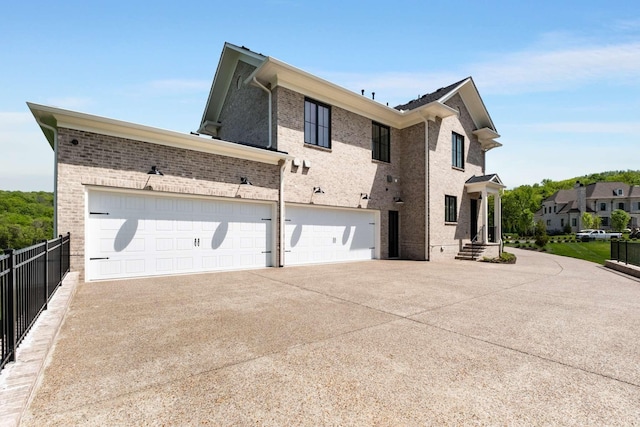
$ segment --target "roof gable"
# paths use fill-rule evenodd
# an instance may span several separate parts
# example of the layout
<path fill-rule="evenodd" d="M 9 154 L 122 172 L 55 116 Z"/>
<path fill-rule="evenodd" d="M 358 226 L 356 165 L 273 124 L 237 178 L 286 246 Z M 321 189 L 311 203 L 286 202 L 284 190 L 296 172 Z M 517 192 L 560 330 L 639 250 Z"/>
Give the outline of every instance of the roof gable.
<path fill-rule="evenodd" d="M 228 91 L 231 85 L 234 72 L 239 61 L 242 61 L 256 67 L 260 66 L 266 59 L 264 55 L 254 52 L 243 46 L 239 47 L 230 43 L 225 43 L 220 58 L 212 84 L 201 122 L 200 131 L 204 131 L 208 122 L 213 123 L 217 123 Z"/>
<path fill-rule="evenodd" d="M 475 124 L 477 129 L 488 128 L 494 132 L 498 132 L 493 122 L 474 82 L 472 77 L 468 77 L 457 82 L 445 87 L 439 89 L 434 92 L 423 96 L 406 104 L 394 107 L 399 110 L 412 110 L 428 103 L 437 101 L 444 104 L 456 94 L 460 95 Z"/>
<path fill-rule="evenodd" d="M 201 122 L 199 132 L 207 133 L 206 126 L 219 126 L 218 120 L 235 69 L 238 59 L 258 67 L 243 83 L 263 86 L 271 88 L 283 87 L 332 105 L 339 107 L 395 128 L 402 129 L 429 120 L 449 117 L 458 114 L 458 110 L 444 103 L 457 93 L 460 93 L 477 127 L 475 133 L 485 151 L 502 145 L 494 140 L 499 137 L 471 78 L 467 78 L 420 98 L 418 102 L 410 102 L 411 108 L 403 111 L 388 106 L 325 80 L 271 57 L 255 53 L 246 48 L 226 43 L 224 47 Z"/>

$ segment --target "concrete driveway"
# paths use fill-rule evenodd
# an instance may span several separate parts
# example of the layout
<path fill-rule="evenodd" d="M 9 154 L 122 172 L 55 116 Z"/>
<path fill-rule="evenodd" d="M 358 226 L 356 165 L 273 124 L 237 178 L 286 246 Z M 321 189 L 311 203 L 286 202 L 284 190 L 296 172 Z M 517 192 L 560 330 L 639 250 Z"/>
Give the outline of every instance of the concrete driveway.
<path fill-rule="evenodd" d="M 22 425 L 341 425 L 628 425 L 640 423 L 640 283 L 589 262 L 511 249 L 519 257 L 516 266 L 457 261 L 438 263 L 383 261 L 80 284 L 39 387 L 22 420 Z"/>

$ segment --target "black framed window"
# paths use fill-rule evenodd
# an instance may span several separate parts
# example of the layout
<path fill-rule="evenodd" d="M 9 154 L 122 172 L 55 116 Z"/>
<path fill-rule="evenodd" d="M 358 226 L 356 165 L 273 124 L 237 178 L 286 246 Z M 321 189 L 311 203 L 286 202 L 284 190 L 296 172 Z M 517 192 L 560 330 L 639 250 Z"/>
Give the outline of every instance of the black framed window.
<path fill-rule="evenodd" d="M 618 209 L 623 210 L 624 210 L 624 202 L 619 202 L 618 205 Z"/>
<path fill-rule="evenodd" d="M 331 149 L 330 122 L 331 124 L 331 111 L 329 106 L 310 99 L 305 99 L 304 112 L 304 119 L 305 123 L 304 134 L 304 139 L 305 143 Z"/>
<path fill-rule="evenodd" d="M 372 159 L 379 160 L 385 162 L 390 162 L 390 127 L 374 122 L 372 122 Z"/>
<path fill-rule="evenodd" d="M 461 135 L 454 132 L 452 132 L 452 166 L 457 168 L 464 169 L 464 136 Z"/>
<path fill-rule="evenodd" d="M 445 195 L 445 222 L 457 222 L 457 197 L 453 196 Z"/>
<path fill-rule="evenodd" d="M 606 211 L 606 207 L 607 207 L 606 203 L 600 203 L 600 211 Z"/>

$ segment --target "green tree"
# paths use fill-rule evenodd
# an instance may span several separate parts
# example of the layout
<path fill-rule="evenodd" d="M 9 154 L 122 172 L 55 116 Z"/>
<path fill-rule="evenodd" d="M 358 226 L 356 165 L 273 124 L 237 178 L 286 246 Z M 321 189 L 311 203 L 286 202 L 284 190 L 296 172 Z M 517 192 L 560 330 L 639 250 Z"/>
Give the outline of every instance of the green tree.
<path fill-rule="evenodd" d="M 549 239 L 546 230 L 546 226 L 542 220 L 538 220 L 535 225 L 535 245 L 541 248 L 547 244 Z"/>
<path fill-rule="evenodd" d="M 594 214 L 593 217 L 593 226 L 595 229 L 599 229 L 601 228 L 602 218 Z"/>
<path fill-rule="evenodd" d="M 594 216 L 587 212 L 583 212 L 581 216 L 581 221 L 583 229 L 589 229 L 594 227 Z"/>
<path fill-rule="evenodd" d="M 611 216 L 612 226 L 613 230 L 617 231 L 621 231 L 626 227 L 630 220 L 630 215 L 622 209 L 617 209 L 612 212 Z"/>

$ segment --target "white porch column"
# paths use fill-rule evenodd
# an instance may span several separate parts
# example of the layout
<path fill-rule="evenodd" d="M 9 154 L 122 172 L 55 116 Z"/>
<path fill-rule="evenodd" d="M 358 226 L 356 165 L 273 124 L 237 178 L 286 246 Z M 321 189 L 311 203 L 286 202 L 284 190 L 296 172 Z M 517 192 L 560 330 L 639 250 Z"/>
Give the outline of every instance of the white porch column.
<path fill-rule="evenodd" d="M 488 196 L 487 192 L 486 187 L 483 187 L 482 192 L 482 204 L 481 202 L 482 210 L 482 243 L 488 243 Z"/>
<path fill-rule="evenodd" d="M 499 190 L 494 197 L 494 220 L 495 230 L 496 242 L 499 243 L 501 242 L 502 231 L 501 224 L 501 195 Z"/>

